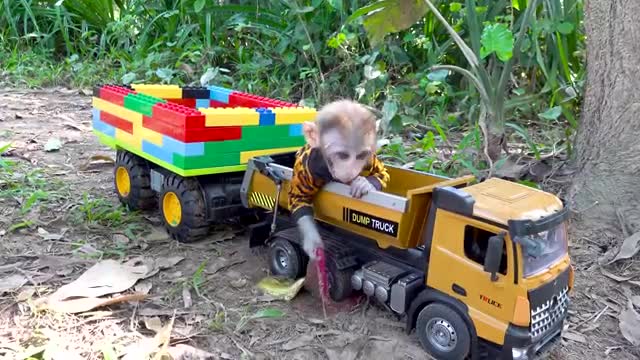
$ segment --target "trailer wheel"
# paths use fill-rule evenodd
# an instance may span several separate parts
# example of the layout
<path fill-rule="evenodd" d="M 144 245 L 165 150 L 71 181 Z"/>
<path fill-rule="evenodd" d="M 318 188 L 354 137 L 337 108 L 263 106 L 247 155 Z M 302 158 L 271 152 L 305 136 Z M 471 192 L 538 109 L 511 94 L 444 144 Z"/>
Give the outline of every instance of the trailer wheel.
<path fill-rule="evenodd" d="M 208 234 L 209 228 L 209 224 L 206 219 L 206 211 L 205 202 L 197 180 L 192 178 L 184 178 L 174 174 L 165 176 L 159 198 L 161 214 L 165 227 L 172 238 L 180 242 L 187 243 L 196 241 L 202 239 Z"/>
<path fill-rule="evenodd" d="M 274 241 L 270 242 L 269 248 L 269 256 L 270 270 L 273 275 L 287 277 L 285 278 L 296 279 L 304 275 L 306 269 L 306 265 L 304 260 L 304 256 L 300 247 L 283 238 L 276 238 Z"/>
<path fill-rule="evenodd" d="M 329 286 L 329 295 L 333 301 L 338 302 L 342 301 L 348 298 L 352 293 L 351 278 L 353 274 L 353 268 L 339 270 L 333 256 L 332 256 L 327 252 L 328 256 L 326 257 L 327 275 Z"/>
<path fill-rule="evenodd" d="M 114 183 L 115 191 L 121 203 L 127 206 L 131 210 L 147 210 L 155 207 L 156 203 L 155 195 L 150 186 L 150 171 L 147 162 L 143 159 L 125 150 L 118 149 L 116 153 L 116 159 L 114 169 Z"/>
<path fill-rule="evenodd" d="M 424 349 L 437 359 L 454 360 L 458 360 L 465 359 L 470 350 L 471 339 L 469 330 L 466 324 L 460 315 L 455 311 L 446 305 L 439 303 L 433 303 L 426 306 L 419 314 L 417 319 L 416 330 L 417 335 Z"/>

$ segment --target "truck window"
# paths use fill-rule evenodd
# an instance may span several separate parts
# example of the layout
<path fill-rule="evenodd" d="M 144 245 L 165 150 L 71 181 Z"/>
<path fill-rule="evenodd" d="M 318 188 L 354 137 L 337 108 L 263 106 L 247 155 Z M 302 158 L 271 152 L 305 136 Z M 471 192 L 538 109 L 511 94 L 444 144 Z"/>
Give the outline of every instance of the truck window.
<path fill-rule="evenodd" d="M 466 257 L 482 266 L 483 266 L 489 238 L 497 234 L 469 225 L 465 226 L 464 241 L 464 250 Z M 507 272 L 507 259 L 506 242 L 503 248 L 503 255 L 499 272 L 505 276 Z"/>

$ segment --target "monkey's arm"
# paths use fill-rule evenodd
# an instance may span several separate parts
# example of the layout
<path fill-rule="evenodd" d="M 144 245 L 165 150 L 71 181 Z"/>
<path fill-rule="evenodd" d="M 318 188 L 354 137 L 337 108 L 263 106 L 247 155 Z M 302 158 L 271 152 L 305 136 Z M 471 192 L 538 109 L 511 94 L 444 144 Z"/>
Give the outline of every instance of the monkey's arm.
<path fill-rule="evenodd" d="M 306 163 L 309 158 L 298 156 L 294 165 L 292 178 L 290 184 L 288 203 L 292 218 L 296 222 L 301 234 L 303 241 L 303 249 L 311 259 L 315 259 L 315 249 L 322 246 L 321 238 L 314 220 L 313 201 L 314 197 L 324 184 L 322 180 L 314 177 Z"/>

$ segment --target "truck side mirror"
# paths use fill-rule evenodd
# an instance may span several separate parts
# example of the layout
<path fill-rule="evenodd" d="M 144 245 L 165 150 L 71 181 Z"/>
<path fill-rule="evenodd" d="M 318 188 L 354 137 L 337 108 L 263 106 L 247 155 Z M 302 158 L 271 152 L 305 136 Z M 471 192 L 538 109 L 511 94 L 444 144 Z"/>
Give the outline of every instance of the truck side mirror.
<path fill-rule="evenodd" d="M 484 271 L 491 273 L 491 281 L 497 281 L 498 278 L 497 273 L 499 271 L 502 258 L 503 254 L 504 238 L 502 234 L 489 237 L 487 251 L 485 256 L 484 265 Z"/>

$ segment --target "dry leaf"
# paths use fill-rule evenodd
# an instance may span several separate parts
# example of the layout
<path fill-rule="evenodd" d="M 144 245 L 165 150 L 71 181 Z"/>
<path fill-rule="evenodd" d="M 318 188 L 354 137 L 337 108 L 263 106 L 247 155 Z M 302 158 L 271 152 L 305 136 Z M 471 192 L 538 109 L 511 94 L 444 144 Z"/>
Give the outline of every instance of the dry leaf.
<path fill-rule="evenodd" d="M 182 295 L 184 304 L 184 308 L 188 308 L 192 306 L 193 304 L 191 294 L 189 288 L 185 286 L 182 290 Z"/>
<path fill-rule="evenodd" d="M 61 300 L 49 298 L 46 303 L 42 304 L 39 308 L 43 309 L 43 308 L 62 313 L 76 313 L 88 311 L 100 307 L 131 301 L 140 301 L 145 299 L 147 295 L 139 294 L 129 294 L 127 295 L 122 295 L 111 298 L 103 298 L 89 297 L 77 298 L 61 301 Z"/>
<path fill-rule="evenodd" d="M 24 289 L 17 295 L 16 299 L 18 302 L 22 302 L 27 300 L 31 298 L 35 294 L 36 290 L 34 287 L 30 287 L 25 289 Z"/>
<path fill-rule="evenodd" d="M 627 281 L 635 277 L 635 275 L 627 276 L 620 276 L 612 273 L 608 271 L 603 268 L 600 268 L 602 274 L 616 281 L 621 282 Z"/>
<path fill-rule="evenodd" d="M 157 333 L 162 330 L 162 323 L 159 317 L 145 317 L 143 318 L 145 325 L 145 327 L 150 330 L 155 331 L 153 332 Z"/>
<path fill-rule="evenodd" d="M 626 309 L 620 313 L 619 318 L 619 325 L 621 332 L 626 339 L 634 346 L 640 346 L 640 315 L 633 308 L 631 301 L 629 303 Z"/>
<path fill-rule="evenodd" d="M 28 282 L 28 278 L 23 275 L 19 274 L 15 274 L 4 278 L 0 278 L 0 294 L 4 292 L 11 292 L 16 290 L 20 288 Z"/>
<path fill-rule="evenodd" d="M 585 344 L 587 341 L 586 337 L 583 335 L 575 332 L 569 331 L 565 331 L 562 333 L 562 337 L 566 339 Z"/>
<path fill-rule="evenodd" d="M 124 265 L 112 260 L 104 260 L 94 265 L 81 275 L 77 280 L 62 287 L 52 294 L 51 298 L 61 300 L 70 297 L 98 297 L 108 294 L 119 293 L 130 288 L 140 279 L 145 275 L 147 269 L 144 267 L 136 267 Z"/>
<path fill-rule="evenodd" d="M 283 350 L 288 351 L 289 351 L 302 347 L 306 346 L 312 343 L 315 339 L 315 335 L 309 334 L 303 334 L 305 335 L 298 336 L 289 341 L 282 346 Z"/>
<path fill-rule="evenodd" d="M 619 251 L 613 260 L 608 263 L 612 263 L 622 259 L 627 259 L 633 257 L 640 249 L 640 232 L 637 232 L 632 235 L 626 238 L 623 243 Z"/>
<path fill-rule="evenodd" d="M 89 158 L 87 162 L 80 166 L 80 170 L 85 171 L 93 166 L 103 165 L 108 164 L 110 165 L 115 163 L 114 159 L 108 156 L 102 155 L 94 155 Z"/>
<path fill-rule="evenodd" d="M 169 348 L 168 351 L 173 360 L 210 360 L 216 359 L 215 355 L 211 353 L 201 350 L 192 347 L 184 344 L 179 344 Z"/>
<path fill-rule="evenodd" d="M 153 285 L 151 281 L 147 280 L 143 280 L 139 282 L 134 286 L 134 290 L 138 293 L 145 294 L 149 294 L 150 291 Z"/>

